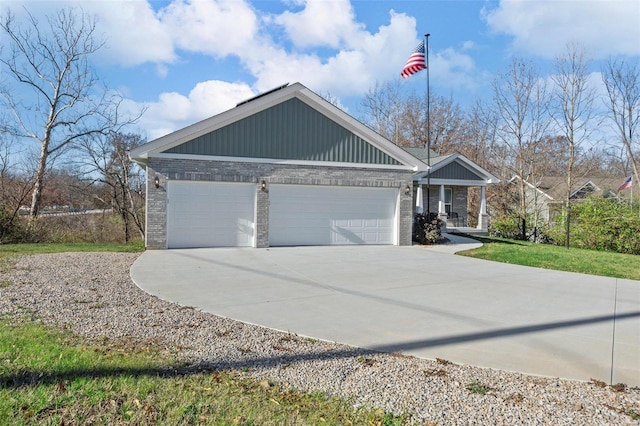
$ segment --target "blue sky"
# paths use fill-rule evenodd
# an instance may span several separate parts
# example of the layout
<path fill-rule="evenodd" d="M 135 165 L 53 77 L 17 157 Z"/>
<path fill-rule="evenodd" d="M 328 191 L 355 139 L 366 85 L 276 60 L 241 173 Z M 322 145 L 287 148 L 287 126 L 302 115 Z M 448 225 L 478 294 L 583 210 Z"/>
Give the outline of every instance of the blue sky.
<path fill-rule="evenodd" d="M 74 1 L 52 0 L 3 0 L 0 6 L 3 12 L 10 7 L 18 17 L 24 13 L 23 6 L 36 16 L 42 16 L 64 6 L 81 6 L 85 12 L 95 16 L 106 45 L 95 57 L 94 65 L 98 75 L 108 86 L 119 91 L 131 111 L 148 108 L 136 129 L 152 139 L 233 107 L 237 102 L 287 82 L 300 82 L 320 94 L 334 96 L 348 112 L 358 118 L 360 103 L 367 91 L 377 83 L 397 79 L 407 57 L 426 32 L 430 33 L 429 44 L 430 79 L 432 93 L 453 98 L 463 106 L 490 97 L 490 83 L 497 73 L 506 71 L 513 57 L 535 61 L 545 78 L 552 72 L 553 58 L 564 51 L 568 43 L 578 42 L 593 60 L 594 84 L 598 84 L 598 75 L 602 61 L 613 55 L 634 60 L 640 59 L 640 0 L 500 0 L 490 1 L 462 0 L 387 1 L 343 0 L 171 0 L 96 0 Z M 426 75 L 424 71 L 400 83 L 407 89 L 422 93 L 426 90 Z"/>

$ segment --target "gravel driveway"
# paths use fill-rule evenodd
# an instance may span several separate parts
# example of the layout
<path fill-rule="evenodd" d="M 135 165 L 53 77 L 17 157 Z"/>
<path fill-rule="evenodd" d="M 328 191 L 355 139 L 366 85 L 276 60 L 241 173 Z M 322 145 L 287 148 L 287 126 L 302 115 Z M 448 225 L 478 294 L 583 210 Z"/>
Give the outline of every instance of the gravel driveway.
<path fill-rule="evenodd" d="M 628 388 L 618 391 L 594 382 L 582 382 L 541 377 L 448 363 L 444 360 L 433 361 L 390 354 L 375 353 L 347 346 L 312 340 L 230 320 L 163 301 L 145 293 L 132 283 L 128 271 L 139 254 L 107 253 L 67 253 L 20 257 L 14 269 L 0 277 L 0 315 L 9 316 L 25 312 L 33 313 L 46 323 L 65 327 L 90 341 L 127 338 L 142 343 L 152 342 L 165 347 L 178 358 L 204 369 L 238 368 L 257 378 L 275 380 L 297 389 L 328 392 L 333 395 L 352 398 L 356 404 L 378 408 L 396 414 L 408 414 L 418 425 L 429 421 L 438 424 L 508 424 L 607 425 L 640 424 L 630 414 L 640 414 L 640 388 Z M 484 395 L 470 392 L 467 388 L 472 383 L 478 383 L 492 390 Z"/>

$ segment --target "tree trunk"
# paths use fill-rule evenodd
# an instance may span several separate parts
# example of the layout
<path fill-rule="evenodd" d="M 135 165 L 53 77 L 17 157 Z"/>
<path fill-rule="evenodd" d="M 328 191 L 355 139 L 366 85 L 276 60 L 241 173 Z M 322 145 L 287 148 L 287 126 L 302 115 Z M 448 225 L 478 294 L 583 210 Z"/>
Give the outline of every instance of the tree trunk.
<path fill-rule="evenodd" d="M 123 221 L 124 239 L 124 243 L 127 245 L 130 239 L 129 228 L 129 218 L 127 212 L 125 208 L 121 209 L 121 216 Z"/>
<path fill-rule="evenodd" d="M 571 208 L 571 204 L 570 200 L 567 200 L 566 207 L 566 224 L 565 222 L 566 230 L 566 234 L 565 245 L 566 249 L 570 249 L 570 230 Z"/>
<path fill-rule="evenodd" d="M 42 145 L 36 177 L 33 189 L 30 213 L 31 219 L 35 219 L 38 216 L 41 205 L 41 198 L 48 157 L 48 141 L 44 141 Z"/>

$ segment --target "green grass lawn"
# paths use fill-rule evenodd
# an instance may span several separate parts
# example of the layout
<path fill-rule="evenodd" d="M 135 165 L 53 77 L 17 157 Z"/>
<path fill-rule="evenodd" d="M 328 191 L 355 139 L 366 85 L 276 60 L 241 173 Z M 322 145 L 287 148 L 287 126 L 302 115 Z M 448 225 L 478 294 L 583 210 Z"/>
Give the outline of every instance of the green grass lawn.
<path fill-rule="evenodd" d="M 140 252 L 144 251 L 144 241 L 137 241 L 127 244 L 105 243 L 53 243 L 31 244 L 0 244 L 0 272 L 11 267 L 11 258 L 20 255 L 45 254 L 50 253 L 75 252 Z"/>
<path fill-rule="evenodd" d="M 629 279 L 640 280 L 640 256 L 574 248 L 567 249 L 563 247 L 520 241 L 516 241 L 497 238 L 472 236 L 485 244 L 481 248 L 461 252 L 457 254 L 476 258 L 507 263 L 595 275 Z"/>
<path fill-rule="evenodd" d="M 277 384 L 248 378 L 237 372 L 192 372 L 182 367 L 153 347 L 142 347 L 124 343 L 104 342 L 104 345 L 84 345 L 78 339 L 24 319 L 0 320 L 0 417 L 2 424 L 27 424 L 48 425 L 71 424 L 257 424 L 326 424 L 333 425 L 356 424 L 387 425 L 401 424 L 403 420 L 380 411 L 357 409 L 347 402 L 318 393 L 306 393 L 286 389 Z"/>
<path fill-rule="evenodd" d="M 128 244 L 106 243 L 60 243 L 50 244 L 46 243 L 38 244 L 0 244 L 0 256 L 8 256 L 26 254 L 39 254 L 50 253 L 73 252 L 140 252 L 144 251 L 144 241 L 136 241 Z"/>

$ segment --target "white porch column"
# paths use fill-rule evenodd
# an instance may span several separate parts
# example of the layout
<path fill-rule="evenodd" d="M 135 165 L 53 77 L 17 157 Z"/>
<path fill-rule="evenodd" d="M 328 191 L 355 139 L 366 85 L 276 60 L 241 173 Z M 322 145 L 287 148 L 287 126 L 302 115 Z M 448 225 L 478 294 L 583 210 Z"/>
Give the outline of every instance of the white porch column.
<path fill-rule="evenodd" d="M 438 218 L 446 223 L 447 217 L 446 209 L 445 204 L 445 189 L 444 185 L 440 185 L 439 188 L 439 192 L 438 213 Z"/>
<path fill-rule="evenodd" d="M 416 193 L 416 213 L 420 214 L 424 213 L 423 197 L 423 193 L 422 186 L 419 182 Z"/>
<path fill-rule="evenodd" d="M 486 212 L 486 187 L 481 185 L 480 202 L 480 206 L 478 220 L 477 229 L 484 231 L 488 231 L 488 216 Z"/>
<path fill-rule="evenodd" d="M 439 216 L 444 215 L 446 215 L 445 200 L 445 190 L 444 185 L 440 185 L 439 188 L 439 195 L 438 210 L 438 214 Z"/>

